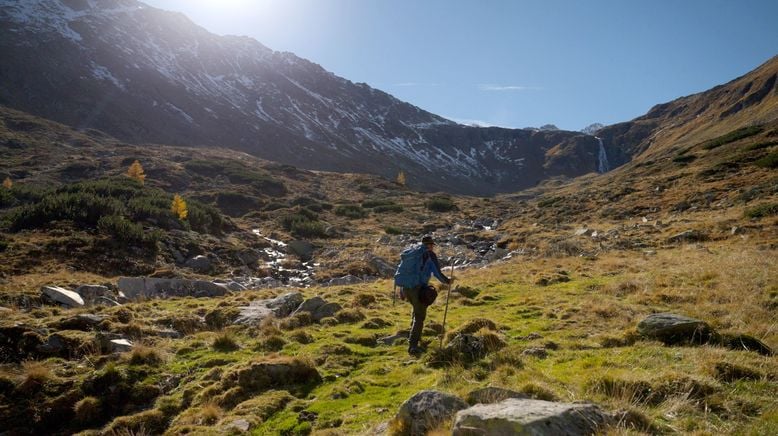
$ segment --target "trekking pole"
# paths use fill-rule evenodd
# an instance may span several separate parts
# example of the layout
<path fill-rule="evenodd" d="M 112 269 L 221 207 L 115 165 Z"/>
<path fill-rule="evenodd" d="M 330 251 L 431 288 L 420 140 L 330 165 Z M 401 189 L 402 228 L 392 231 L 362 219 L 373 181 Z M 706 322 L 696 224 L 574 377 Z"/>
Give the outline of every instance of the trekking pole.
<path fill-rule="evenodd" d="M 392 297 L 392 304 L 394 308 L 396 301 L 396 289 L 397 285 L 396 284 L 393 286 Z"/>
<path fill-rule="evenodd" d="M 449 299 L 451 291 L 451 283 L 454 278 L 454 270 L 453 257 L 450 261 L 451 271 L 451 276 L 448 285 L 448 289 L 447 293 L 446 302 L 442 327 L 442 331 L 440 339 L 440 349 L 442 349 L 443 339 L 445 335 L 445 329 L 447 314 L 449 303 Z"/>

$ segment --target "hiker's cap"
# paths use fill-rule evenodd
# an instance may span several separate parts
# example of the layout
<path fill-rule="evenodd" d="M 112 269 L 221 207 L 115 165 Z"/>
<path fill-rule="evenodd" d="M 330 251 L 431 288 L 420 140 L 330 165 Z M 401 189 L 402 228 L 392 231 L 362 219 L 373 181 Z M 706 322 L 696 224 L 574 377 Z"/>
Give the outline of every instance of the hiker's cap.
<path fill-rule="evenodd" d="M 422 239 L 422 244 L 427 245 L 435 245 L 435 243 L 432 237 L 430 236 L 424 236 Z"/>

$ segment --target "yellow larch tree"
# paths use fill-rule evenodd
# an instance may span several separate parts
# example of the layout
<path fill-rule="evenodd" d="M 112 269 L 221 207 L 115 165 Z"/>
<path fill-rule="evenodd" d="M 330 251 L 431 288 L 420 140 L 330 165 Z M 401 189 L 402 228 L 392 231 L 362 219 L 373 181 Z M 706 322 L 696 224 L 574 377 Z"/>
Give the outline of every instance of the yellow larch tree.
<path fill-rule="evenodd" d="M 396 181 L 396 183 L 402 186 L 405 186 L 406 184 L 406 176 L 404 172 L 401 169 L 397 176 Z"/>
<path fill-rule="evenodd" d="M 186 219 L 188 212 L 186 203 L 184 199 L 179 195 L 175 193 L 173 200 L 171 204 L 171 212 L 177 215 L 180 220 Z"/>
<path fill-rule="evenodd" d="M 146 177 L 143 168 L 138 160 L 135 160 L 131 165 L 127 171 L 127 175 L 132 178 L 139 181 L 143 185 Z"/>
<path fill-rule="evenodd" d="M 9 189 L 13 186 L 13 183 L 10 177 L 6 177 L 3 182 L 2 185 L 4 188 Z"/>

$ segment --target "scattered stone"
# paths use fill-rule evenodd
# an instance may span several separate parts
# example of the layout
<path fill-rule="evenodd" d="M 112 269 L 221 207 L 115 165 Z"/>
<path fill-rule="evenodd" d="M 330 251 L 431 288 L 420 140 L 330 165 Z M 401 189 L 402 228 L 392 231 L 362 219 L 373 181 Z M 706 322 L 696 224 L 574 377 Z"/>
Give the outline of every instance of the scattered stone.
<path fill-rule="evenodd" d="M 129 340 L 125 339 L 114 339 L 109 341 L 110 345 L 110 350 L 113 352 L 127 352 L 133 350 L 133 344 Z"/>
<path fill-rule="evenodd" d="M 402 404 L 395 418 L 399 428 L 402 429 L 404 434 L 419 435 L 423 435 L 439 426 L 442 423 L 449 420 L 456 412 L 467 408 L 469 406 L 463 400 L 455 396 L 436 391 L 426 390 L 414 395 Z"/>
<path fill-rule="evenodd" d="M 90 331 L 97 327 L 105 318 L 104 316 L 92 314 L 80 314 L 75 316 L 64 319 L 57 323 L 57 328 L 64 330 L 71 330 Z"/>
<path fill-rule="evenodd" d="M 245 306 L 239 307 L 240 314 L 235 321 L 236 324 L 257 324 L 266 318 L 272 316 L 278 318 L 283 318 L 288 316 L 298 307 L 303 303 L 303 295 L 299 292 L 291 292 L 272 299 L 265 299 L 252 301 L 249 306 Z"/>
<path fill-rule="evenodd" d="M 469 405 L 481 404 L 490 404 L 497 403 L 510 398 L 521 399 L 526 399 L 530 398 L 526 394 L 498 387 L 487 387 L 479 389 L 473 391 L 468 394 L 466 400 Z"/>
<path fill-rule="evenodd" d="M 250 428 L 250 422 L 245 419 L 238 419 L 232 422 L 226 427 L 231 430 L 235 430 L 241 432 L 248 432 Z"/>
<path fill-rule="evenodd" d="M 667 239 L 667 242 L 671 243 L 694 242 L 699 242 L 706 241 L 709 237 L 704 233 L 697 230 L 688 230 L 672 236 Z"/>
<path fill-rule="evenodd" d="M 346 275 L 346 276 L 330 279 L 326 284 L 326 286 L 337 286 L 357 284 L 362 282 L 362 279 L 353 275 Z"/>
<path fill-rule="evenodd" d="M 120 305 L 122 304 L 117 301 L 107 297 L 102 296 L 97 298 L 94 302 L 94 304 L 99 305 L 101 305 L 111 307 L 122 306 Z"/>
<path fill-rule="evenodd" d="M 99 297 L 113 296 L 111 292 L 108 287 L 101 285 L 82 285 L 77 288 L 75 292 L 79 294 L 83 299 L 86 305 L 90 305 L 94 304 Z"/>
<path fill-rule="evenodd" d="M 210 271 L 212 267 L 212 263 L 210 259 L 206 256 L 202 255 L 198 255 L 186 261 L 185 266 L 195 271 L 199 272 L 206 273 Z"/>
<path fill-rule="evenodd" d="M 526 399 L 507 399 L 495 404 L 479 404 L 458 412 L 454 424 L 452 435 L 457 436 L 490 435 L 525 435 L 529 436 L 584 435 L 594 434 L 610 422 L 610 417 L 596 405 L 583 403 L 578 404 L 549 402 L 549 401 Z"/>
<path fill-rule="evenodd" d="M 446 352 L 466 361 L 474 361 L 479 359 L 486 354 L 483 341 L 480 337 L 469 334 L 457 334 L 445 347 Z"/>
<path fill-rule="evenodd" d="M 535 357 L 539 359 L 543 359 L 547 357 L 548 353 L 546 349 L 538 347 L 529 348 L 522 351 L 521 355 L 524 356 Z"/>
<path fill-rule="evenodd" d="M 714 334 L 713 329 L 706 323 L 700 320 L 680 315 L 668 313 L 651 314 L 637 325 L 637 330 L 640 335 L 646 338 L 660 341 L 667 345 L 682 344 L 699 344 L 706 343 L 711 339 Z"/>
<path fill-rule="evenodd" d="M 386 278 L 394 276 L 395 270 L 395 266 L 386 260 L 380 257 L 370 254 L 369 254 L 367 258 L 367 262 L 370 267 L 378 273 L 379 277 Z"/>
<path fill-rule="evenodd" d="M 767 356 L 772 356 L 774 351 L 766 344 L 758 339 L 748 335 L 742 334 L 737 334 L 733 335 L 727 334 L 723 334 L 719 339 L 722 345 L 734 350 L 745 351 L 752 351 Z"/>
<path fill-rule="evenodd" d="M 230 291 L 225 285 L 203 280 L 171 279 L 167 278 L 140 277 L 121 277 L 118 282 L 117 286 L 120 293 L 120 302 L 122 294 L 127 299 L 133 300 L 141 298 L 157 298 L 180 297 L 213 297 L 224 296 Z"/>
<path fill-rule="evenodd" d="M 49 355 L 58 355 L 65 351 L 67 345 L 64 339 L 60 334 L 54 333 L 47 338 L 45 343 L 37 346 L 37 351 L 42 354 Z"/>
<path fill-rule="evenodd" d="M 84 301 L 78 293 L 56 286 L 44 286 L 41 290 L 42 294 L 54 301 L 68 307 L 84 307 Z"/>

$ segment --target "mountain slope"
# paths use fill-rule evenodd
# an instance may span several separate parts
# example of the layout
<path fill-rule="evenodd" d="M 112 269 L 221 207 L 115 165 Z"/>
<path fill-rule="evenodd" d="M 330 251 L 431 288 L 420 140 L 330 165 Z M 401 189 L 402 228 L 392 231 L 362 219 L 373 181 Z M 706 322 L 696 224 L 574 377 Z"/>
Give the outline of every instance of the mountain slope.
<path fill-rule="evenodd" d="M 528 187 L 548 177 L 581 175 L 598 169 L 598 143 L 590 136 L 575 132 L 466 127 L 422 110 L 364 84 L 354 84 L 292 54 L 275 52 L 249 38 L 212 35 L 180 14 L 158 10 L 133 0 L 94 0 L 16 1 L 0 0 L 0 56 L 11 61 L 0 65 L 0 103 L 79 128 L 98 128 L 126 141 L 230 147 L 268 159 L 312 169 L 368 172 L 392 178 L 403 169 L 412 188 L 474 194 L 509 192 Z M 548 152 L 556 147 L 575 152 L 560 155 Z M 624 157 L 613 157 L 612 164 L 624 163 Z M 559 155 L 572 161 L 558 162 Z"/>

